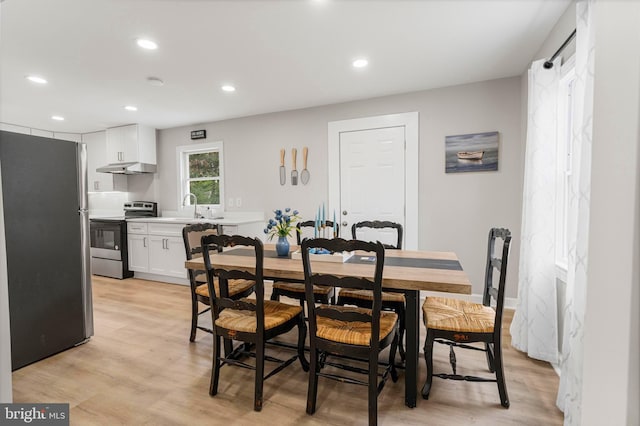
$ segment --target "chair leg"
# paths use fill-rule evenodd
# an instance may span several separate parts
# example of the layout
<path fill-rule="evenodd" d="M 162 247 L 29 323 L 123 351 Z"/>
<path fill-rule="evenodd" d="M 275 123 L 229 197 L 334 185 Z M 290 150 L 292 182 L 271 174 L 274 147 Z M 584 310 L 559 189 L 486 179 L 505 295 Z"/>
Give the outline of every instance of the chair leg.
<path fill-rule="evenodd" d="M 306 359 L 304 351 L 304 346 L 306 338 L 307 330 L 306 322 L 304 318 L 304 311 L 299 314 L 298 331 L 298 345 L 297 347 L 298 355 L 303 371 L 308 372 L 309 370 L 309 363 Z"/>
<path fill-rule="evenodd" d="M 494 360 L 495 370 L 498 388 L 501 401 L 501 405 L 506 408 L 509 408 L 510 404 L 507 392 L 504 374 L 503 368 L 502 357 L 502 352 L 500 343 L 499 345 L 494 344 L 494 350 L 496 351 L 494 355 Z"/>
<path fill-rule="evenodd" d="M 318 353 L 316 349 L 311 347 L 310 354 L 310 358 L 309 381 L 308 386 L 307 405 L 306 412 L 309 414 L 314 414 L 316 410 L 316 405 L 318 382 L 318 376 L 317 374 L 320 368 L 318 364 Z"/>
<path fill-rule="evenodd" d="M 399 318 L 399 336 L 398 347 L 400 356 L 403 363 L 406 359 L 406 355 L 404 345 L 404 337 L 406 326 L 406 317 L 404 303 L 397 311 Z"/>
<path fill-rule="evenodd" d="M 489 371 L 492 373 L 496 372 L 495 371 L 494 362 L 494 357 L 493 353 L 494 349 L 494 345 L 490 343 L 485 343 L 485 348 L 488 367 Z"/>
<path fill-rule="evenodd" d="M 279 293 L 278 289 L 272 288 L 272 293 L 270 299 L 270 300 L 275 301 L 279 301 L 280 297 L 279 298 Z"/>
<path fill-rule="evenodd" d="M 424 399 L 428 399 L 432 383 L 433 375 L 433 358 L 432 360 L 434 337 L 433 332 L 429 329 L 427 329 L 427 334 L 424 347 L 424 356 L 426 364 L 427 374 L 425 384 L 422 390 L 422 396 Z"/>
<path fill-rule="evenodd" d="M 259 341 L 261 342 L 256 342 L 256 356 L 255 385 L 254 408 L 255 411 L 261 411 L 263 402 L 263 392 L 265 352 L 265 345 L 264 341 Z"/>
<path fill-rule="evenodd" d="M 233 351 L 233 340 L 225 338 L 223 343 L 224 345 L 225 356 L 229 357 Z"/>
<path fill-rule="evenodd" d="M 192 292 L 192 311 L 191 324 L 190 339 L 189 337 L 190 342 L 196 341 L 195 340 L 197 327 L 198 317 L 198 302 L 194 294 Z"/>
<path fill-rule="evenodd" d="M 377 426 L 377 408 L 378 386 L 378 353 L 372 353 L 369 357 L 369 368 L 368 391 L 368 410 L 369 426 Z"/>
<path fill-rule="evenodd" d="M 398 381 L 398 376 L 395 364 L 395 356 L 398 344 L 399 336 L 397 332 L 396 332 L 390 348 L 389 359 L 390 371 L 392 380 L 394 383 Z"/>
<path fill-rule="evenodd" d="M 213 339 L 213 354 L 212 369 L 210 385 L 209 394 L 214 397 L 217 394 L 219 377 L 220 363 L 220 337 L 214 334 Z"/>

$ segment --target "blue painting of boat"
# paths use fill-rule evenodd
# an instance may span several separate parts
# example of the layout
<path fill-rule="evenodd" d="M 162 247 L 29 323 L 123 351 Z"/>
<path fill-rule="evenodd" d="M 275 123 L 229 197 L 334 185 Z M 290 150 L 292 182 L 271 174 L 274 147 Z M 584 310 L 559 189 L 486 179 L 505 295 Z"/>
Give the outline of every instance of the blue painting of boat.
<path fill-rule="evenodd" d="M 470 172 L 479 171 L 494 171 L 498 170 L 498 131 L 494 132 L 489 132 L 449 136 L 445 136 L 445 151 L 446 173 Z"/>

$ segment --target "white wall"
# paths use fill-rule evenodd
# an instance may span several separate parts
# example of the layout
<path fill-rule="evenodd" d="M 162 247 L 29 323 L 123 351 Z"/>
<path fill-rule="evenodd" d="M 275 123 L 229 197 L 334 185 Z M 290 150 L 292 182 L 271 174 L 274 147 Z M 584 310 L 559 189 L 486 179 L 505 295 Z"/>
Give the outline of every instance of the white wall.
<path fill-rule="evenodd" d="M 224 141 L 225 163 L 225 198 L 242 198 L 241 210 L 262 211 L 269 214 L 271 210 L 288 206 L 299 209 L 305 218 L 313 217 L 318 204 L 327 199 L 327 124 L 331 121 L 397 113 L 418 111 L 420 117 L 419 180 L 419 247 L 423 249 L 452 250 L 458 254 L 474 285 L 473 293 L 480 293 L 482 288 L 487 234 L 491 226 L 509 227 L 515 236 L 512 246 L 507 296 L 514 297 L 517 290 L 516 282 L 519 251 L 521 192 L 523 173 L 521 160 L 524 141 L 521 132 L 521 103 L 520 78 L 516 77 L 306 109 L 275 113 L 158 131 L 158 176 L 155 189 L 147 188 L 148 193 L 157 193 L 160 210 L 176 210 L 178 206 L 176 167 L 176 146 L 190 144 L 190 130 L 207 130 L 207 139 L 201 142 Z M 499 172 L 444 174 L 444 138 L 448 135 L 489 131 L 500 131 Z M 312 176 L 308 185 L 279 186 L 279 149 L 285 147 L 287 175 L 291 170 L 291 148 L 296 147 L 300 153 L 305 145 L 309 147 L 309 170 Z M 299 155 L 298 170 L 302 169 Z"/>
<path fill-rule="evenodd" d="M 640 2 L 614 1 L 596 2 L 595 17 L 595 70 L 591 202 L 588 271 L 587 308 L 584 326 L 584 381 L 581 418 L 584 425 L 640 425 L 639 402 L 639 367 L 640 357 L 638 341 L 638 276 L 640 249 L 638 245 L 639 154 L 640 132 Z"/>
<path fill-rule="evenodd" d="M 8 403 L 12 402 L 12 387 L 11 364 L 11 347 L 9 313 L 8 298 L 8 280 L 4 223 L 2 188 L 1 173 L 0 174 L 0 403 Z"/>

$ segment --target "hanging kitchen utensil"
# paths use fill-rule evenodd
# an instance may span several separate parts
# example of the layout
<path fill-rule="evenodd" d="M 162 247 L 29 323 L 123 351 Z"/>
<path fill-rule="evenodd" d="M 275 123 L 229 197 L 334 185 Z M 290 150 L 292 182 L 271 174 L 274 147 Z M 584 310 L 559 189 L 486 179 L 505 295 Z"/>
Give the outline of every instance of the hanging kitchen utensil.
<path fill-rule="evenodd" d="M 284 185 L 286 181 L 285 159 L 285 150 L 284 148 L 280 150 L 280 166 L 279 170 L 280 176 L 280 185 Z"/>
<path fill-rule="evenodd" d="M 310 173 L 307 169 L 307 167 L 308 148 L 304 146 L 303 150 L 303 165 L 304 167 L 301 173 L 300 179 L 302 183 L 302 184 L 306 185 L 309 181 L 310 177 Z"/>
<path fill-rule="evenodd" d="M 298 183 L 298 173 L 296 169 L 296 163 L 297 149 L 293 147 L 292 152 L 292 160 L 293 168 L 291 174 L 291 184 L 293 185 L 297 185 Z"/>

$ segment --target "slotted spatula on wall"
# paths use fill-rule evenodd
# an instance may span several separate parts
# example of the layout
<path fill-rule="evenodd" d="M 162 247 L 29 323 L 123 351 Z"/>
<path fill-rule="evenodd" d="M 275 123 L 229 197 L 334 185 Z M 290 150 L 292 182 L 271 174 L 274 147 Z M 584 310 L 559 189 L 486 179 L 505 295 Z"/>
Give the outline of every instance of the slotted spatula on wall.
<path fill-rule="evenodd" d="M 305 185 L 309 182 L 310 177 L 310 173 L 307 169 L 307 167 L 308 148 L 304 147 L 303 150 L 303 165 L 304 167 L 302 171 L 300 176 L 302 184 Z"/>
<path fill-rule="evenodd" d="M 291 184 L 293 185 L 297 185 L 298 183 L 298 172 L 296 169 L 296 163 L 297 149 L 293 147 L 292 152 L 292 160 L 293 168 L 291 174 Z"/>
<path fill-rule="evenodd" d="M 280 185 L 284 185 L 286 181 L 285 159 L 285 150 L 283 147 L 280 151 L 280 166 L 279 170 L 280 176 Z"/>

